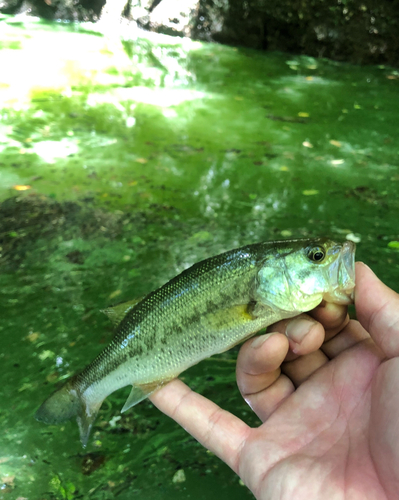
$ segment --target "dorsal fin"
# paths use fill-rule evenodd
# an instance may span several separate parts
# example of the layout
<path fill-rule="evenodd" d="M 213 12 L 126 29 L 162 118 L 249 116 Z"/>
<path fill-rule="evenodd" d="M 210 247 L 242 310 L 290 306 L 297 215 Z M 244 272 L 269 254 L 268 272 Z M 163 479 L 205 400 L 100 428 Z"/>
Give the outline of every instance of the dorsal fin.
<path fill-rule="evenodd" d="M 122 320 L 131 309 L 143 299 L 143 297 L 139 297 L 141 298 L 131 300 L 123 303 L 118 304 L 118 305 L 101 310 L 105 314 L 106 314 L 111 321 L 115 327 L 119 325 Z"/>

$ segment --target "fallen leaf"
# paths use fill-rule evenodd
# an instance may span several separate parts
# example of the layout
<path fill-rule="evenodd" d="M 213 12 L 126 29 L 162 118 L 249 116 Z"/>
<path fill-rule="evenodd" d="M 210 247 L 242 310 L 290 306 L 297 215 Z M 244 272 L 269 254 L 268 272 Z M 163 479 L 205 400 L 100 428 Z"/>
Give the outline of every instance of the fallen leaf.
<path fill-rule="evenodd" d="M 49 350 L 43 350 L 38 356 L 41 361 L 43 361 L 48 358 L 53 358 L 55 355 L 55 353 Z"/>
<path fill-rule="evenodd" d="M 194 233 L 190 238 L 190 240 L 195 241 L 204 241 L 212 239 L 212 235 L 210 232 L 206 231 L 201 231 Z"/>
<path fill-rule="evenodd" d="M 139 163 L 144 164 L 148 162 L 148 160 L 144 158 L 137 158 L 135 161 Z"/>
<path fill-rule="evenodd" d="M 46 380 L 51 383 L 55 382 L 58 378 L 58 376 L 59 376 L 57 372 L 54 372 L 46 376 Z"/>
<path fill-rule="evenodd" d="M 305 112 L 298 112 L 298 116 L 301 117 L 308 117 L 310 116 L 309 113 Z"/>
<path fill-rule="evenodd" d="M 40 334 L 37 332 L 30 332 L 25 338 L 31 342 L 33 343 L 34 342 L 37 340 Z"/>
<path fill-rule="evenodd" d="M 309 148 L 313 148 L 313 146 L 310 142 L 306 141 L 305 140 L 302 144 L 303 146 Z"/>
<path fill-rule="evenodd" d="M 121 290 L 116 290 L 109 295 L 109 299 L 112 299 L 118 296 L 122 293 Z"/>
<path fill-rule="evenodd" d="M 29 389 L 32 389 L 33 385 L 30 383 L 24 383 L 18 390 L 18 392 L 22 392 Z"/>
<path fill-rule="evenodd" d="M 342 145 L 339 141 L 333 140 L 331 140 L 329 141 L 331 145 L 338 147 L 341 147 Z"/>
<path fill-rule="evenodd" d="M 172 479 L 172 482 L 175 483 L 181 483 L 186 481 L 186 479 L 185 474 L 183 469 L 179 469 L 174 475 Z"/>
<path fill-rule="evenodd" d="M 27 185 L 14 185 L 13 188 L 14 189 L 18 191 L 23 191 L 31 189 L 31 186 Z"/>
<path fill-rule="evenodd" d="M 14 475 L 10 476 L 3 476 L 1 477 L 1 481 L 3 484 L 12 485 L 14 482 L 16 476 Z"/>

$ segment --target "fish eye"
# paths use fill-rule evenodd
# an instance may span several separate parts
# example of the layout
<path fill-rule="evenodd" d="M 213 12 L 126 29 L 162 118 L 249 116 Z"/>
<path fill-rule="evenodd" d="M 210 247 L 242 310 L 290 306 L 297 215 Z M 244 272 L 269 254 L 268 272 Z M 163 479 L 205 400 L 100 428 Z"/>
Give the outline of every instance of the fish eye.
<path fill-rule="evenodd" d="M 311 261 L 320 263 L 319 262 L 323 261 L 323 260 L 325 256 L 325 251 L 323 247 L 316 246 L 308 250 L 307 256 Z"/>

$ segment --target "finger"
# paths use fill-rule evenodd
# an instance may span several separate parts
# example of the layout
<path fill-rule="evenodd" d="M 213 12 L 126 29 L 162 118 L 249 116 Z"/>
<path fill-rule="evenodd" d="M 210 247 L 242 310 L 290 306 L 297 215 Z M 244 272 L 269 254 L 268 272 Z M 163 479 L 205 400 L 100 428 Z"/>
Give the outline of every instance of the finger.
<path fill-rule="evenodd" d="M 358 262 L 356 266 L 355 304 L 358 318 L 363 327 L 368 331 L 375 342 L 380 347 L 387 357 L 391 358 L 399 355 L 399 295 L 381 282 L 373 272 L 365 264 Z"/>
<path fill-rule="evenodd" d="M 339 330 L 341 325 L 343 325 L 347 316 L 347 306 L 332 303 L 328 303 L 323 301 L 322 304 L 317 307 L 309 313 L 314 319 L 322 324 L 326 331 L 326 333 L 330 331 Z"/>
<path fill-rule="evenodd" d="M 342 352 L 352 347 L 358 343 L 371 338 L 367 331 L 363 328 L 359 322 L 352 320 L 340 333 L 327 342 L 322 345 L 321 350 L 330 360 L 337 356 Z"/>
<path fill-rule="evenodd" d="M 262 422 L 266 421 L 269 416 L 296 390 L 291 380 L 286 375 L 280 375 L 275 382 L 265 389 L 257 393 L 245 396 L 245 400 L 247 403 L 260 419 Z"/>
<path fill-rule="evenodd" d="M 327 329 L 325 332 L 325 342 L 327 342 L 334 337 L 340 333 L 346 326 L 350 321 L 350 318 L 348 314 L 347 314 L 345 318 L 342 323 L 341 323 L 336 327 L 331 329 Z"/>
<path fill-rule="evenodd" d="M 271 334 L 262 335 L 246 342 L 241 348 L 237 360 L 236 372 L 237 376 L 237 383 L 241 393 L 245 399 L 250 394 L 259 392 L 273 384 L 280 374 L 279 368 L 285 357 L 288 351 L 289 345 L 287 338 L 282 334 L 269 333 Z"/>
<path fill-rule="evenodd" d="M 245 441 L 251 429 L 242 421 L 204 397 L 194 392 L 181 381 L 176 379 L 166 385 L 150 396 L 150 399 L 157 408 L 177 422 L 205 447 L 214 453 L 225 462 L 237 473 L 238 471 L 239 455 Z"/>
<path fill-rule="evenodd" d="M 290 378 L 296 388 L 297 387 L 313 374 L 317 370 L 322 366 L 326 364 L 329 360 L 325 354 L 319 350 L 299 357 L 295 360 L 283 363 L 282 368 L 282 372 Z"/>
<path fill-rule="evenodd" d="M 283 320 L 275 324 L 268 328 L 268 331 L 278 332 L 286 335 L 289 341 L 290 350 L 297 356 L 289 355 L 289 359 L 301 355 L 307 354 L 316 350 L 322 345 L 325 335 L 324 329 L 322 325 L 306 314 L 303 314 L 294 318 Z"/>

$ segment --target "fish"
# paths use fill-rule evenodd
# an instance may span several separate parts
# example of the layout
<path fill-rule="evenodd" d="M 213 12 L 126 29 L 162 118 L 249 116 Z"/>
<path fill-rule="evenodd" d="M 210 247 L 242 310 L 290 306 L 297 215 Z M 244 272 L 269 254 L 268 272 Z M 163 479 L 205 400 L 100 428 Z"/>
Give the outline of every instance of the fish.
<path fill-rule="evenodd" d="M 344 304 L 352 303 L 355 284 L 355 244 L 349 240 L 341 243 L 324 238 L 298 239 L 255 243 L 214 256 L 195 264 L 140 300 L 131 301 L 105 311 L 117 326 L 114 337 L 108 346 L 78 374 L 73 376 L 58 390 L 45 400 L 35 414 L 36 419 L 48 424 L 58 424 L 76 417 L 83 447 L 87 445 L 91 429 L 104 399 L 118 389 L 130 385 L 132 389 L 122 409 L 122 413 L 140 402 L 191 366 L 215 354 L 224 352 L 246 340 L 273 323 L 313 309 L 323 301 Z"/>

